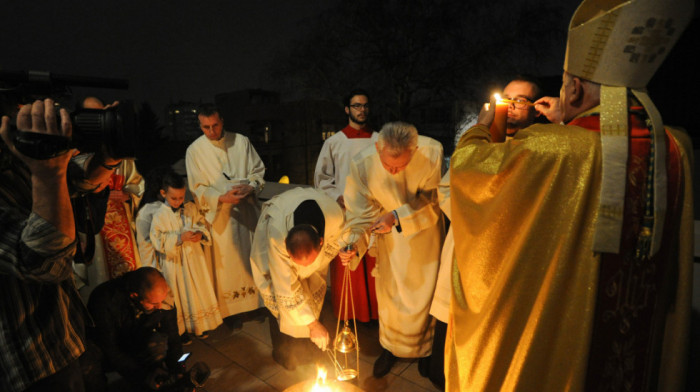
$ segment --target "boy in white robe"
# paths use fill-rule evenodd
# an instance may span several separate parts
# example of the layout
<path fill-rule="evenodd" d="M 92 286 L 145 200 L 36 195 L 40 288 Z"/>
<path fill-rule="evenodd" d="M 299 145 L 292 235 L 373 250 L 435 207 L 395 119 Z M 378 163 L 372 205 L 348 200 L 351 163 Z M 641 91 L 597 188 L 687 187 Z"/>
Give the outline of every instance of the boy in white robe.
<path fill-rule="evenodd" d="M 194 203 L 190 202 L 183 205 L 186 190 L 184 178 L 172 172 L 165 175 L 161 192 L 165 201 L 153 216 L 150 238 L 157 255 L 157 267 L 163 274 L 172 291 L 178 311 L 178 328 L 181 335 L 187 331 L 205 339 L 207 331 L 214 329 L 223 323 L 221 315 L 206 265 L 206 260 L 201 244 L 210 245 L 209 233 L 204 224 L 203 218 L 199 213 Z"/>

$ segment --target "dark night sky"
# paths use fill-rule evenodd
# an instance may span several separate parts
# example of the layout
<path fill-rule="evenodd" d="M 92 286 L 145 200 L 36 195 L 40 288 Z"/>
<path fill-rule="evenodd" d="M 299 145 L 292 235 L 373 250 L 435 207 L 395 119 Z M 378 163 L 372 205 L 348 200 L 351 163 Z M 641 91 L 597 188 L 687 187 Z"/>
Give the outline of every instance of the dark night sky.
<path fill-rule="evenodd" d="M 240 1 L 236 0 L 200 1 L 166 0 L 118 1 L 37 0 L 33 1 L 5 1 L 0 15 L 0 71 L 38 70 L 61 74 L 129 79 L 129 91 L 76 89 L 76 95 L 95 94 L 108 100 L 130 98 L 138 102 L 149 101 L 158 115 L 162 117 L 164 105 L 171 101 L 213 101 L 214 94 L 248 88 L 275 88 L 267 77 L 267 69 L 275 54 L 303 35 L 304 20 L 335 4 L 336 0 L 279 1 L 273 0 Z M 550 57 L 551 64 L 541 64 L 545 74 L 559 74 L 563 62 L 566 37 L 562 37 L 561 44 Z M 561 7 L 567 20 L 578 5 L 579 0 L 551 0 Z"/>
<path fill-rule="evenodd" d="M 271 88 L 265 71 L 275 53 L 301 35 L 304 19 L 315 15 L 333 2 L 318 0 L 296 2 L 273 0 L 239 1 L 192 1 L 170 0 L 120 1 L 55 1 L 40 0 L 29 2 L 4 2 L 0 18 L 0 70 L 38 70 L 61 74 L 129 79 L 130 91 L 76 89 L 76 94 L 92 93 L 107 99 L 130 97 L 138 101 L 150 100 L 159 116 L 163 114 L 162 107 L 171 100 L 213 101 L 213 94 L 247 88 Z"/>

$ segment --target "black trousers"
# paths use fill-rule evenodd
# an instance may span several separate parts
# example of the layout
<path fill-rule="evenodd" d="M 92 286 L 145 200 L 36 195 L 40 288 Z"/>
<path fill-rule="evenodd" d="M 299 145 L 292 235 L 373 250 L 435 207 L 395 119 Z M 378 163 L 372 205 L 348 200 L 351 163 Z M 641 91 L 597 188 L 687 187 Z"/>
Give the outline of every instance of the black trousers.
<path fill-rule="evenodd" d="M 436 319 L 436 323 L 434 331 L 434 336 L 432 352 L 429 363 L 430 364 L 428 377 L 434 385 L 444 390 L 445 386 L 444 361 L 444 352 L 447 328 L 447 324 Z"/>
<path fill-rule="evenodd" d="M 24 391 L 27 392 L 85 392 L 86 390 L 84 386 L 81 368 L 77 359 L 70 363 L 65 367 L 52 375 L 44 378 L 40 380 Z"/>
<path fill-rule="evenodd" d="M 268 318 L 270 325 L 270 335 L 273 347 L 273 357 L 275 361 L 289 370 L 293 369 L 297 366 L 303 365 L 309 363 L 314 363 L 318 357 L 322 356 L 322 351 L 308 338 L 296 338 L 285 334 L 280 331 L 279 325 L 277 320 L 271 313 Z"/>

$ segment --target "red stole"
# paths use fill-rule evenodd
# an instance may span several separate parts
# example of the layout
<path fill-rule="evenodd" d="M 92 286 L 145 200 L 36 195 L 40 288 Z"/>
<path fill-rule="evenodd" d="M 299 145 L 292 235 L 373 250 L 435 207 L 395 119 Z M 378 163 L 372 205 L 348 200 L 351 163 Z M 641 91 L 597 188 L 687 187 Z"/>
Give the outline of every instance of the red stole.
<path fill-rule="evenodd" d="M 110 190 L 110 194 L 108 202 L 104 225 L 101 231 L 104 247 L 105 264 L 110 279 L 116 278 L 127 272 L 137 269 L 139 266 L 136 259 L 135 250 L 135 240 L 131 229 L 131 225 L 125 203 L 130 197 L 122 191 L 125 180 L 124 176 L 119 174 L 112 174 L 109 184 Z"/>
<path fill-rule="evenodd" d="M 608 390 L 620 390 L 631 391 L 652 390 L 656 389 L 667 304 L 673 300 L 672 295 L 677 271 L 672 269 L 679 219 L 682 171 L 678 145 L 666 132 L 667 156 L 667 210 L 664 226 L 662 245 L 659 253 L 649 259 L 639 259 L 634 256 L 644 216 L 646 187 L 651 143 L 650 133 L 642 119 L 636 115 L 631 115 L 629 123 L 630 135 L 621 248 L 619 254 L 601 254 L 597 297 L 585 389 L 593 391 Z M 595 115 L 576 119 L 570 123 L 595 131 L 599 131 L 599 117 Z"/>

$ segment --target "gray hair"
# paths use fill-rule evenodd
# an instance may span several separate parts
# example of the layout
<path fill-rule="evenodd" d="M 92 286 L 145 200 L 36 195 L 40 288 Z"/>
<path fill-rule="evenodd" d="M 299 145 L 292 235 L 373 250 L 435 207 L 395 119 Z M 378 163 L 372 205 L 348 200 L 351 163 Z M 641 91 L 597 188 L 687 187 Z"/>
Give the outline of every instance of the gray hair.
<path fill-rule="evenodd" d="M 378 136 L 378 145 L 380 150 L 387 149 L 390 154 L 394 156 L 398 156 L 405 151 L 416 147 L 418 142 L 418 132 L 415 126 L 405 122 L 398 121 L 396 122 L 389 122 L 383 126 Z"/>

